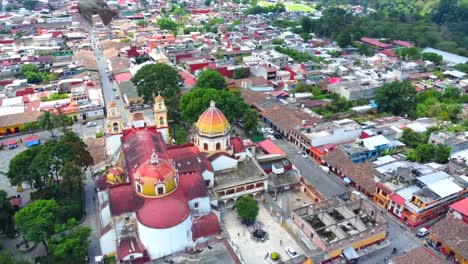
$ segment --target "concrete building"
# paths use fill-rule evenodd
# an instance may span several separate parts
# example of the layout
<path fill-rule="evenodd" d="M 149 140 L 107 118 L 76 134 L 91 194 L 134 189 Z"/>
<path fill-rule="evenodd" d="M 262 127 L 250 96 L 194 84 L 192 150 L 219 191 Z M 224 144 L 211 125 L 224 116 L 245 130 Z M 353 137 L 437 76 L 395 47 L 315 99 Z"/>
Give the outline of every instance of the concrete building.
<path fill-rule="evenodd" d="M 376 81 L 370 80 L 360 80 L 358 81 L 341 81 L 336 83 L 330 84 L 327 87 L 328 91 L 331 92 L 336 93 L 348 100 L 353 100 L 353 101 L 361 99 L 370 99 L 374 97 L 377 90 L 382 84 L 382 83 Z"/>
<path fill-rule="evenodd" d="M 358 193 L 352 193 L 350 199 L 346 201 L 336 197 L 292 210 L 291 217 L 295 225 L 320 249 L 327 253 L 329 259 L 335 259 L 339 258 L 343 255 L 348 261 L 355 260 L 358 255 L 356 252 L 371 245 L 385 240 L 387 229 L 387 222 L 376 207 L 369 200 L 360 198 Z"/>

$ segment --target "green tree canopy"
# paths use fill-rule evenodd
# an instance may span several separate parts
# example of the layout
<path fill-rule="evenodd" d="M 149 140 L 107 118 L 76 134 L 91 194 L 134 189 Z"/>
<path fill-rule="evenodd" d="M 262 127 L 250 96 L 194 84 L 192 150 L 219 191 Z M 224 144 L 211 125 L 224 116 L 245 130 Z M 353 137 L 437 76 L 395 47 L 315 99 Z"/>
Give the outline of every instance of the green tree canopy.
<path fill-rule="evenodd" d="M 81 264 L 84 260 L 87 255 L 89 243 L 89 237 L 91 233 L 91 229 L 87 227 L 79 227 L 74 229 L 63 237 L 54 237 L 49 240 L 49 245 L 51 254 L 53 257 L 53 262 L 61 264 Z"/>
<path fill-rule="evenodd" d="M 173 20 L 169 18 L 162 18 L 157 21 L 157 24 L 161 30 L 167 30 L 176 31 L 179 25 Z"/>
<path fill-rule="evenodd" d="M 421 53 L 421 55 L 424 60 L 428 60 L 437 64 L 441 62 L 443 59 L 443 57 L 442 56 L 435 53 L 429 52 L 423 52 L 425 53 Z"/>
<path fill-rule="evenodd" d="M 55 127 L 54 123 L 53 114 L 49 111 L 44 111 L 44 112 L 38 119 L 39 126 L 43 129 L 50 131 L 51 135 L 54 136 L 54 135 L 53 131 Z"/>
<path fill-rule="evenodd" d="M 145 19 L 141 19 L 137 21 L 136 24 L 136 25 L 140 27 L 144 27 L 148 26 L 148 21 Z"/>
<path fill-rule="evenodd" d="M 177 104 L 177 97 L 180 91 L 179 82 L 181 82 L 181 78 L 177 71 L 172 67 L 166 64 L 157 63 L 159 64 L 151 64 L 143 66 L 135 75 L 131 80 L 133 84 L 137 87 L 138 94 L 147 102 L 153 102 L 155 97 L 160 93 L 165 98 L 165 102 L 170 112 L 174 110 Z"/>
<path fill-rule="evenodd" d="M 387 83 L 385 84 L 377 90 L 375 98 L 379 112 L 388 112 L 397 115 L 408 113 L 408 114 L 415 110 L 416 95 L 416 91 L 414 87 L 408 82 L 395 82 Z"/>
<path fill-rule="evenodd" d="M 256 111 L 252 109 L 248 108 L 244 113 L 242 118 L 243 122 L 244 129 L 251 134 L 254 135 L 258 134 L 258 115 Z"/>
<path fill-rule="evenodd" d="M 233 72 L 233 79 L 240 79 L 248 77 L 247 74 L 247 70 L 244 68 L 236 68 Z"/>
<path fill-rule="evenodd" d="M 223 90 L 196 88 L 189 92 L 182 95 L 179 108 L 182 118 L 192 124 L 197 121 L 198 117 L 210 106 L 210 101 L 213 100 L 216 102 L 216 107 L 220 109 L 231 123 L 236 119 L 239 119 L 243 117 L 244 113 L 248 108 L 248 106 L 243 99 L 238 93 Z"/>
<path fill-rule="evenodd" d="M 42 186 L 45 183 L 41 182 L 36 182 L 37 179 L 34 179 L 31 174 L 30 167 L 35 157 L 41 152 L 42 146 L 34 146 L 30 148 L 23 151 L 19 153 L 10 161 L 7 176 L 11 184 L 15 186 L 21 185 L 24 182 L 26 182 L 32 187 Z"/>
<path fill-rule="evenodd" d="M 62 180 L 61 184 L 62 188 L 62 191 L 66 193 L 71 193 L 69 194 L 80 192 L 84 187 L 84 180 L 85 176 L 82 170 L 71 161 L 66 161 L 63 167 L 60 169 L 59 174 L 61 176 Z"/>
<path fill-rule="evenodd" d="M 26 72 L 37 72 L 35 73 L 39 72 L 39 69 L 37 65 L 33 64 L 23 64 L 20 66 L 20 70 L 21 74 L 25 75 Z"/>
<path fill-rule="evenodd" d="M 197 79 L 197 82 L 195 86 L 197 88 L 210 88 L 219 90 L 223 90 L 227 89 L 227 84 L 223 76 L 217 71 L 213 69 L 209 69 L 207 70 L 201 71 Z"/>
<path fill-rule="evenodd" d="M 0 255 L 0 264 L 31 264 L 28 261 L 18 258 L 18 256 L 14 256 L 11 254 L 7 252 L 1 252 Z"/>
<path fill-rule="evenodd" d="M 13 221 L 12 221 L 15 211 L 14 207 L 10 204 L 8 197 L 8 195 L 4 190 L 0 190 L 0 231 L 5 234 L 11 234 L 14 230 L 13 225 Z"/>
<path fill-rule="evenodd" d="M 248 195 L 249 196 L 244 196 L 238 199 L 236 202 L 235 208 L 237 213 L 242 220 L 251 221 L 255 221 L 259 211 L 258 203 L 257 202 L 252 196 Z"/>
<path fill-rule="evenodd" d="M 15 214 L 14 219 L 16 226 L 26 239 L 35 242 L 42 242 L 48 251 L 48 248 L 46 241 L 54 232 L 54 225 L 59 222 L 58 216 L 60 209 L 60 207 L 55 200 L 36 200 L 23 208 Z"/>

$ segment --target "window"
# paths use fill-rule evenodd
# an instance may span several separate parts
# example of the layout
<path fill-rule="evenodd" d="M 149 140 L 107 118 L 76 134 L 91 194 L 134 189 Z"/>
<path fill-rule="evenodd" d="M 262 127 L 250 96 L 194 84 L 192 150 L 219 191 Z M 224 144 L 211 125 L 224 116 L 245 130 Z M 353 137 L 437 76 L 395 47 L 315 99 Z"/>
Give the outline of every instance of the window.
<path fill-rule="evenodd" d="M 164 118 L 162 117 L 159 118 L 159 123 L 160 125 L 164 125 Z"/>
<path fill-rule="evenodd" d="M 203 149 L 206 150 L 208 150 L 208 144 L 206 143 L 203 144 Z"/>
<path fill-rule="evenodd" d="M 220 143 L 217 143 L 216 146 L 216 150 L 220 150 L 221 148 L 221 147 Z"/>
<path fill-rule="evenodd" d="M 165 193 L 165 189 L 164 185 L 160 184 L 156 187 L 156 193 L 157 195 L 161 195 Z"/>
<path fill-rule="evenodd" d="M 137 188 L 137 192 L 141 193 L 142 192 L 142 188 L 141 184 L 137 183 L 136 184 Z"/>
<path fill-rule="evenodd" d="M 197 202 L 194 203 L 194 208 L 197 209 L 199 208 L 199 203 Z"/>
<path fill-rule="evenodd" d="M 206 187 L 207 186 L 209 186 L 211 181 L 209 180 L 205 180 Z"/>

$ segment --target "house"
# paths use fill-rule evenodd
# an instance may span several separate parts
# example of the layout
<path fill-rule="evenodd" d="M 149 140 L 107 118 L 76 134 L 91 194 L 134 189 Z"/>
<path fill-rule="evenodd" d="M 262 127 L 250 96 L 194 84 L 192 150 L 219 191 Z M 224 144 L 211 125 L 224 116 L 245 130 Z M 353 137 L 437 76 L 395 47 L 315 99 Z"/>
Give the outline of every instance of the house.
<path fill-rule="evenodd" d="M 442 264 L 446 263 L 443 259 L 439 257 L 436 253 L 431 251 L 429 248 L 421 246 L 402 254 L 398 256 L 392 257 L 389 263 L 390 264 L 408 264 L 425 263 L 438 264 Z"/>
<path fill-rule="evenodd" d="M 451 132 L 445 130 L 441 130 L 441 131 L 432 132 L 429 138 L 429 143 L 434 144 L 436 145 L 441 144 L 451 147 L 451 154 L 456 153 L 463 150 L 468 149 L 468 132 L 451 133 Z"/>
<path fill-rule="evenodd" d="M 388 140 L 385 136 L 381 135 L 376 135 L 378 136 L 369 137 L 362 139 L 358 139 L 353 143 L 346 143 L 339 146 L 347 153 L 350 158 L 354 163 L 358 163 L 363 162 L 370 159 L 374 159 L 380 156 L 384 151 L 388 152 L 392 152 L 396 151 L 399 147 L 406 146 L 399 141 L 392 141 Z"/>
<path fill-rule="evenodd" d="M 383 83 L 377 81 L 371 80 L 360 80 L 358 81 L 342 81 L 334 83 L 328 85 L 327 88 L 329 92 L 337 93 L 348 100 L 354 100 L 352 101 L 363 99 L 369 99 L 373 98 L 377 90 Z"/>

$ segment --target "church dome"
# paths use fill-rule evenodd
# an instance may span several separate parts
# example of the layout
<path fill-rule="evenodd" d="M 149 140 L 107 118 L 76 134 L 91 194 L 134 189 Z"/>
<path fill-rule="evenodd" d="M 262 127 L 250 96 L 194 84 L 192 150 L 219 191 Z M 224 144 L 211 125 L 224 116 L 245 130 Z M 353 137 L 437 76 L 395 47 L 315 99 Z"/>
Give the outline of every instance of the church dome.
<path fill-rule="evenodd" d="M 175 190 L 178 184 L 177 173 L 172 164 L 168 160 L 159 158 L 154 151 L 149 162 L 143 164 L 138 167 L 134 174 L 136 187 L 137 192 L 146 196 L 163 196 Z"/>
<path fill-rule="evenodd" d="M 108 170 L 106 176 L 107 182 L 114 184 L 122 183 L 124 178 L 124 171 L 122 168 L 118 167 L 113 167 Z"/>
<path fill-rule="evenodd" d="M 197 132 L 202 135 L 215 136 L 221 135 L 225 135 L 230 129 L 230 125 L 227 119 L 223 113 L 215 106 L 215 102 L 211 100 L 210 106 L 199 118 L 196 124 Z"/>

